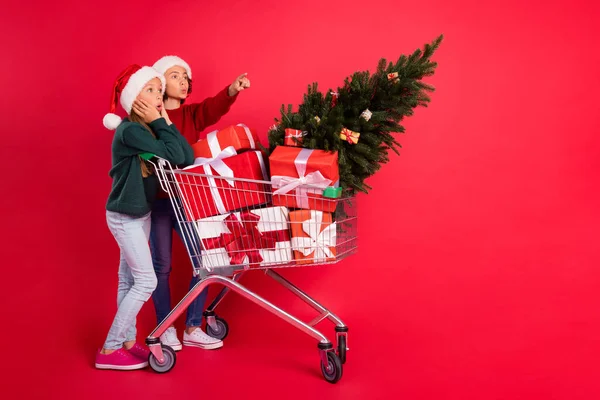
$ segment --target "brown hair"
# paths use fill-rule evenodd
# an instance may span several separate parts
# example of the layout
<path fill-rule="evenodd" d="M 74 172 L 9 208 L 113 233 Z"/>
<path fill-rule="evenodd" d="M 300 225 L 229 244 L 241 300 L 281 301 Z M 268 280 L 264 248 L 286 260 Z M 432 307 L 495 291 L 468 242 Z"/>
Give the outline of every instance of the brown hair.
<path fill-rule="evenodd" d="M 142 117 L 141 117 L 133 110 L 129 117 L 130 121 L 138 123 L 144 127 L 155 139 L 156 136 L 145 122 Z M 145 160 L 138 156 L 140 160 L 140 164 L 142 176 L 145 178 L 153 174 L 154 172 L 151 165 Z"/>

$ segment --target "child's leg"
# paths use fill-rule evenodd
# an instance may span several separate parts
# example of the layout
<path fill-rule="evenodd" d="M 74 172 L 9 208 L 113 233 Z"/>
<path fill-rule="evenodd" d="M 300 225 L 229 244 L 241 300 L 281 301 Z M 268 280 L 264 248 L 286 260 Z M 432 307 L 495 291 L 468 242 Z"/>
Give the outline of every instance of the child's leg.
<path fill-rule="evenodd" d="M 208 293 L 208 286 L 199 294 L 189 306 L 187 310 L 186 323 L 186 328 L 198 327 L 202 325 L 202 321 L 204 309 Z M 195 240 L 195 234 L 190 236 L 188 232 L 184 235 L 180 228 L 173 213 L 173 225 L 176 232 L 185 245 L 187 243 L 189 248 L 194 248 L 190 244 L 192 240 Z M 198 277 L 192 277 L 189 288 L 189 290 L 201 279 Z M 194 261 L 196 268 L 200 267 L 195 258 Z"/>
<path fill-rule="evenodd" d="M 168 315 L 171 310 L 171 302 L 169 280 L 171 270 L 173 217 L 173 212 L 170 199 L 157 199 L 154 204 L 152 213 L 151 222 L 150 244 L 152 252 L 152 260 L 157 279 L 157 286 L 152 296 L 158 324 Z"/>
<path fill-rule="evenodd" d="M 134 279 L 130 269 L 125 258 L 124 252 L 120 250 L 120 262 L 118 276 L 118 284 L 117 305 L 118 308 L 121 304 L 121 303 L 133 285 L 134 283 Z M 126 333 L 126 338 L 125 343 L 135 341 L 136 337 L 136 330 L 135 326 L 131 326 Z"/>
<path fill-rule="evenodd" d="M 123 268 L 130 273 L 133 279 L 133 284 L 121 300 L 114 320 L 103 349 L 111 350 L 120 349 L 125 341 L 135 338 L 135 321 L 138 313 L 143 305 L 150 297 L 156 286 L 157 279 L 152 266 L 152 261 L 148 242 L 150 230 L 150 213 L 137 219 L 123 214 L 107 211 L 107 220 L 109 227 L 121 249 L 125 263 L 122 264 Z"/>
<path fill-rule="evenodd" d="M 187 310 L 186 321 L 186 328 L 200 327 L 202 323 L 203 314 L 208 293 L 208 287 L 206 287 L 196 298 L 189 306 Z M 192 277 L 189 288 L 190 291 L 196 284 L 200 279 L 199 277 Z"/>

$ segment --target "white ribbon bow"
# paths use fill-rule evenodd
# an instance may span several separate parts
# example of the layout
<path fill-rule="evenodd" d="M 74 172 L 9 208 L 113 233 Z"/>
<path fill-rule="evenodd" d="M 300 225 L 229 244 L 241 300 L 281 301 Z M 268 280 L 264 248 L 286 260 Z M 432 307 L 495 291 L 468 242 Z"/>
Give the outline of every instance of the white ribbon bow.
<path fill-rule="evenodd" d="M 227 149 L 221 149 L 220 144 L 218 140 L 217 135 L 219 131 L 215 130 L 207 134 L 206 140 L 208 144 L 213 159 L 215 159 Z M 244 124 L 240 123 L 240 124 L 235 125 L 243 128 L 249 142 L 251 150 L 256 148 L 256 143 L 253 138 L 251 130 Z M 258 160 L 260 165 L 264 181 L 268 180 L 268 175 L 264 161 L 261 155 L 257 153 Z M 228 180 L 229 184 L 233 186 L 232 182 Z M 228 156 L 222 157 L 223 158 L 230 157 Z M 223 176 L 223 174 L 219 172 L 220 175 Z M 232 155 L 238 155 L 236 153 Z"/>
<path fill-rule="evenodd" d="M 227 212 L 226 208 L 211 170 L 212 167 L 222 178 L 223 176 L 230 186 L 235 187 L 235 182 L 231 179 L 235 177 L 233 170 L 224 163 L 222 159 L 237 155 L 236 149 L 232 146 L 229 146 L 214 157 L 210 158 L 199 157 L 195 159 L 194 164 L 183 169 L 185 170 L 197 167 L 202 166 L 208 182 L 209 189 L 218 212 L 222 214 Z"/>
<path fill-rule="evenodd" d="M 319 189 L 328 187 L 331 181 L 323 176 L 319 170 L 298 178 L 285 176 L 272 176 L 272 184 L 278 188 L 273 194 L 285 194 L 299 187 L 297 186 L 309 185 Z"/>
<path fill-rule="evenodd" d="M 186 168 L 194 167 L 202 165 L 207 175 L 212 175 L 211 166 L 221 177 L 230 178 L 226 179 L 230 186 L 234 187 L 235 184 L 232 178 L 234 178 L 234 173 L 232 169 L 223 162 L 223 159 L 231 157 L 237 155 L 236 149 L 232 146 L 228 146 L 215 156 L 211 158 L 199 157 L 195 158 L 194 165 Z"/>
<path fill-rule="evenodd" d="M 336 233 L 337 235 L 336 222 L 332 223 L 326 228 L 322 232 L 318 233 L 322 224 L 323 212 L 311 210 L 311 218 L 302 223 L 302 229 L 310 237 L 293 237 L 291 241 L 293 249 L 300 252 L 306 257 L 310 256 L 314 252 L 312 258 L 316 261 L 321 261 L 335 256 L 330 247 L 336 247 Z"/>

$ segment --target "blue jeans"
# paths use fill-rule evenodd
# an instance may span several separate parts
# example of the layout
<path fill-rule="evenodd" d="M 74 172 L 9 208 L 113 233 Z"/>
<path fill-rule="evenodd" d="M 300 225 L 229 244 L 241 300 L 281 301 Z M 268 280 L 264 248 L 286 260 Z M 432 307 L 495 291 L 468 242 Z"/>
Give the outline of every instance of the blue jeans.
<path fill-rule="evenodd" d="M 150 246 L 152 250 L 152 260 L 158 283 L 152 297 L 154 303 L 158 324 L 168 315 L 171 310 L 171 301 L 169 279 L 171 271 L 172 249 L 172 233 L 174 228 L 182 241 L 186 240 L 184 239 L 171 204 L 171 199 L 157 199 L 154 203 L 151 218 Z M 190 305 L 187 310 L 186 327 L 195 327 L 201 325 L 204 308 L 209 288 L 205 288 Z M 199 277 L 192 277 L 189 288 L 190 290 L 201 278 Z"/>
<path fill-rule="evenodd" d="M 157 279 L 152 267 L 152 260 L 148 240 L 151 226 L 150 213 L 138 218 L 107 210 L 106 215 L 108 226 L 120 248 L 120 262 L 118 276 L 117 312 L 109 331 L 104 348 L 113 350 L 121 348 L 124 342 L 136 340 L 136 317 L 143 305 L 150 297 L 157 284 Z"/>

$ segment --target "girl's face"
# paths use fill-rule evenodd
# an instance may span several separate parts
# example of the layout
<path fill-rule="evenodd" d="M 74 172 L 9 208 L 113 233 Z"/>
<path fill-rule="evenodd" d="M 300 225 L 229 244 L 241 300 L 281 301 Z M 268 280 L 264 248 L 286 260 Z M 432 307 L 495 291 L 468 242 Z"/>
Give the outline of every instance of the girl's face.
<path fill-rule="evenodd" d="M 182 67 L 178 66 L 174 66 L 165 71 L 166 85 L 166 91 L 167 97 L 181 100 L 185 100 L 188 95 L 189 87 L 188 76 L 186 70 Z"/>
<path fill-rule="evenodd" d="M 163 106 L 162 83 L 159 78 L 154 78 L 146 84 L 140 93 L 137 97 L 138 101 L 141 99 L 155 106 L 160 112 Z"/>

